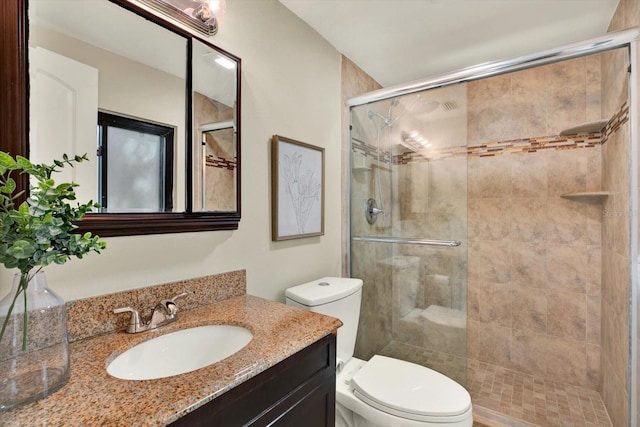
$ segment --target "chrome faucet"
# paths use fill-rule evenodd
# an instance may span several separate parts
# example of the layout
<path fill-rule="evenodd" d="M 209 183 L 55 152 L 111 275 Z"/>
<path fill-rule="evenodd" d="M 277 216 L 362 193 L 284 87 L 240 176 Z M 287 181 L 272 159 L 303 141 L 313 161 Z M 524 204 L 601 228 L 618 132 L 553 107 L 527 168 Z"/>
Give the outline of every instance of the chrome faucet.
<path fill-rule="evenodd" d="M 157 328 L 158 327 L 174 321 L 177 319 L 178 308 L 174 300 L 185 297 L 189 294 L 185 292 L 177 295 L 170 299 L 161 300 L 153 309 L 151 316 L 148 320 L 142 320 L 138 311 L 130 307 L 123 307 L 114 309 L 113 312 L 117 314 L 120 313 L 131 312 L 131 316 L 129 324 L 127 328 L 127 333 L 136 333 Z"/>

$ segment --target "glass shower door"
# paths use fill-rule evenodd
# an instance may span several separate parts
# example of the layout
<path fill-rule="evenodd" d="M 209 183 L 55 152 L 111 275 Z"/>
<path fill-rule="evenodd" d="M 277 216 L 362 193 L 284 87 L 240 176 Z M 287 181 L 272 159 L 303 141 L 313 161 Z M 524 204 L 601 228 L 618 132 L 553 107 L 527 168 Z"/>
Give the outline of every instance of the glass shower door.
<path fill-rule="evenodd" d="M 351 144 L 352 154 L 351 195 L 351 276 L 364 280 L 363 297 L 355 357 L 368 359 L 375 354 L 386 355 L 430 367 L 465 385 L 466 381 L 467 325 L 466 307 L 467 287 L 467 214 L 466 85 L 458 85 L 358 106 L 351 109 Z"/>

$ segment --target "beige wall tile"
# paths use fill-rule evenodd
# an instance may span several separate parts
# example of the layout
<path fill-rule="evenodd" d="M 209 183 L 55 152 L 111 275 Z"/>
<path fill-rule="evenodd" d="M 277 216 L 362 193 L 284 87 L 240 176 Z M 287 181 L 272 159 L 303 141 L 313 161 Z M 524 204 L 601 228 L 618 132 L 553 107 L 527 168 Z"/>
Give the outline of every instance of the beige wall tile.
<path fill-rule="evenodd" d="M 469 353 L 469 357 L 488 363 L 500 366 L 507 367 L 511 367 L 511 329 L 494 324 L 490 324 L 469 320 L 468 325 Z"/>
<path fill-rule="evenodd" d="M 586 294 L 590 296 L 596 296 L 601 297 L 602 293 L 601 291 L 602 275 L 602 251 L 600 246 L 587 246 Z"/>
<path fill-rule="evenodd" d="M 547 378 L 554 378 L 559 381 L 587 386 L 587 364 L 586 347 L 585 343 L 566 339 L 549 337 L 548 339 L 547 368 Z"/>
<path fill-rule="evenodd" d="M 546 122 L 547 124 L 546 110 L 546 93 L 547 89 L 546 78 L 548 71 L 546 67 L 539 67 L 511 74 L 511 82 L 513 97 L 513 114 L 512 118 L 516 126 L 513 126 L 512 138 L 519 138 L 535 136 L 547 135 Z"/>
<path fill-rule="evenodd" d="M 513 307 L 512 311 L 513 321 L 514 335 L 518 330 L 535 332 L 541 334 L 547 334 L 547 299 L 546 292 L 539 289 L 522 287 L 517 286 L 513 288 Z"/>
<path fill-rule="evenodd" d="M 512 282 L 522 287 L 543 288 L 547 288 L 546 273 L 546 247 L 543 242 L 525 243 L 513 242 L 511 245 L 511 260 Z"/>
<path fill-rule="evenodd" d="M 512 197 L 546 197 L 548 184 L 548 158 L 556 152 L 543 153 L 516 155 L 511 156 Z M 537 135 L 531 133 L 527 135 Z"/>
<path fill-rule="evenodd" d="M 469 318 L 475 320 L 485 323 L 493 323 L 502 326 L 511 327 L 512 321 L 511 317 L 512 305 L 512 296 L 511 285 L 508 284 L 480 281 L 473 283 L 473 287 L 469 288 Z"/>
<path fill-rule="evenodd" d="M 472 157 L 468 159 L 468 199 L 485 198 L 507 197 L 511 195 L 511 167 L 509 154 L 490 158 L 484 158 Z"/>
<path fill-rule="evenodd" d="M 560 134 L 562 130 L 572 127 L 580 123 L 586 122 L 586 109 L 587 103 L 586 94 L 586 90 L 584 86 L 584 70 L 582 70 L 582 79 L 583 85 L 580 86 L 572 85 L 552 89 L 547 99 L 548 107 L 547 113 L 549 134 L 554 135 Z"/>
<path fill-rule="evenodd" d="M 628 337 L 629 329 L 627 319 L 624 319 L 615 314 L 615 308 L 603 300 L 602 309 L 602 357 L 607 360 L 608 365 L 607 368 L 602 370 L 602 375 L 612 375 L 618 378 L 618 381 L 626 387 L 627 383 L 628 365 L 628 354 L 629 350 Z"/>
<path fill-rule="evenodd" d="M 512 134 L 513 123 L 512 118 L 512 104 L 511 79 L 510 75 L 506 75 L 469 83 L 467 88 L 468 92 L 468 146 L 488 141 L 500 141 L 509 139 Z"/>
<path fill-rule="evenodd" d="M 591 55 L 585 58 L 586 64 L 587 96 L 587 102 L 586 121 L 593 121 L 602 119 L 601 92 L 601 55 Z"/>
<path fill-rule="evenodd" d="M 549 288 L 578 293 L 586 293 L 586 279 L 587 263 L 586 246 L 580 245 L 572 245 L 550 244 L 547 247 L 547 284 Z"/>
<path fill-rule="evenodd" d="M 588 244 L 593 245 L 601 245 L 602 239 L 602 203 L 599 201 L 591 201 L 583 204 L 587 224 L 586 226 L 585 239 Z"/>
<path fill-rule="evenodd" d="M 587 243 L 587 221 L 586 212 L 583 205 L 575 201 L 557 197 L 547 199 L 547 219 L 546 234 L 550 243 L 562 243 L 566 244 L 577 243 Z"/>
<path fill-rule="evenodd" d="M 514 330 L 512 341 L 512 353 L 511 351 L 512 366 L 515 370 L 544 378 L 547 376 L 547 367 L 548 347 L 547 338 L 545 335 L 519 330 Z"/>
<path fill-rule="evenodd" d="M 599 145 L 595 147 L 586 149 L 587 160 L 586 183 L 586 191 L 600 191 L 602 188 L 602 146 Z"/>
<path fill-rule="evenodd" d="M 601 342 L 601 318 L 602 302 L 600 296 L 587 296 L 587 312 L 586 335 L 587 342 L 598 345 L 599 346 Z"/>
<path fill-rule="evenodd" d="M 508 242 L 498 241 L 471 240 L 469 243 L 469 253 L 468 257 L 469 269 L 469 277 L 474 280 L 481 280 L 499 283 L 507 283 L 511 281 L 511 261 L 510 248 Z"/>
<path fill-rule="evenodd" d="M 532 197 L 524 198 L 516 197 L 512 198 L 512 226 L 511 237 L 513 241 L 528 242 L 536 242 L 545 240 L 546 236 L 547 220 L 547 199 L 545 195 L 542 197 Z"/>
<path fill-rule="evenodd" d="M 604 358 L 600 381 L 602 385 L 601 392 L 604 402 L 613 425 L 623 427 L 629 426 L 628 413 L 628 396 L 626 389 L 615 375 L 610 375 L 606 374 L 612 370 Z"/>
<path fill-rule="evenodd" d="M 600 381 L 601 348 L 599 344 L 587 344 L 586 348 L 587 352 L 587 376 L 586 380 L 589 388 L 596 390 L 598 389 Z"/>
<path fill-rule="evenodd" d="M 484 198 L 480 199 L 469 199 L 468 204 L 468 239 L 497 240 L 510 239 L 512 218 L 512 202 L 510 198 Z"/>
<path fill-rule="evenodd" d="M 553 151 L 547 160 L 548 170 L 548 196 L 558 196 L 565 193 L 578 192 L 582 192 L 586 191 L 587 159 L 587 150 L 583 149 L 578 149 L 574 150 L 565 150 Z"/>
<path fill-rule="evenodd" d="M 582 341 L 586 341 L 587 308 L 586 295 L 581 293 L 567 292 L 553 289 L 547 291 L 547 334 L 557 337 Z"/>

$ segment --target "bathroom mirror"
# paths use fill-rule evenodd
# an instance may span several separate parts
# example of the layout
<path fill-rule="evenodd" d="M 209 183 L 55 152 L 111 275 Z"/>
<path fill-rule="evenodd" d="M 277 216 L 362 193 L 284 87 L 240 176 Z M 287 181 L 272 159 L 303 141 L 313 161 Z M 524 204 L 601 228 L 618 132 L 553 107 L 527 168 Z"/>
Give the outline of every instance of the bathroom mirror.
<path fill-rule="evenodd" d="M 78 182 L 78 200 L 96 200 L 103 206 L 79 222 L 80 229 L 108 236 L 230 229 L 236 229 L 240 218 L 239 129 L 239 59 L 180 28 L 124 0 L 21 0 L 2 16 L 3 27 L 18 25 L 13 52 L 3 52 L 3 63 L 16 63 L 16 74 L 2 76 L 3 88 L 18 83 L 15 92 L 8 93 L 16 102 L 4 101 L 15 124 L 17 141 L 3 131 L 0 150 L 28 156 L 33 162 L 50 162 L 64 154 L 88 154 L 90 161 L 65 170 L 56 179 Z M 28 22 L 28 32 L 19 24 Z M 206 139 L 211 149 L 205 151 Z"/>

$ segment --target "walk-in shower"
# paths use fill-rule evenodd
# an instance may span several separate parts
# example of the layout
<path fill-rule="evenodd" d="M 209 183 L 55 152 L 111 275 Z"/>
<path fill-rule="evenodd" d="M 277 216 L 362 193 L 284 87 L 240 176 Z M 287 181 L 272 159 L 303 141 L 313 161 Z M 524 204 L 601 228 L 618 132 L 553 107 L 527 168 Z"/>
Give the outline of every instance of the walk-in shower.
<path fill-rule="evenodd" d="M 628 345 L 635 338 L 637 231 L 635 207 L 637 196 L 637 79 L 631 73 L 639 31 L 630 30 L 526 57 L 471 68 L 419 82 L 378 91 L 350 99 L 350 275 L 364 280 L 363 296 L 356 356 L 367 360 L 374 354 L 384 354 L 432 367 L 468 387 L 480 416 L 542 425 L 636 425 L 635 348 Z"/>

